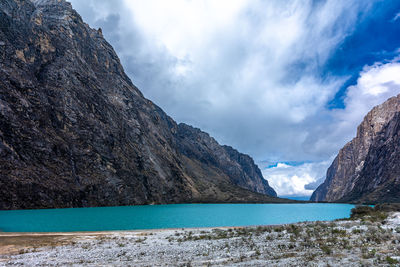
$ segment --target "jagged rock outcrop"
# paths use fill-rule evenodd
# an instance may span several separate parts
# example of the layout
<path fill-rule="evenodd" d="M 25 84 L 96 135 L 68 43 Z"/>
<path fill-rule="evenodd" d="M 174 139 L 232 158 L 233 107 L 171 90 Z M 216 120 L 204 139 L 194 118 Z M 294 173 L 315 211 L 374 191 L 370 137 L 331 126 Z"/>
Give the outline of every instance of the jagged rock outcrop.
<path fill-rule="evenodd" d="M 400 202 L 400 141 L 399 137 L 400 131 L 399 125 L 400 121 L 400 95 L 389 99 L 384 103 L 373 108 L 365 117 L 363 121 L 358 127 L 356 137 L 342 148 L 332 164 L 328 169 L 325 182 L 318 187 L 311 197 L 311 201 L 364 202 L 369 202 L 373 203 L 384 202 Z"/>
<path fill-rule="evenodd" d="M 275 198 L 276 194 L 263 178 L 260 171 L 249 156 L 244 155 L 229 147 L 221 146 L 207 134 L 184 124 L 178 125 L 157 106 L 145 98 L 126 75 L 114 50 L 104 39 L 100 30 L 91 29 L 72 8 L 70 4 L 63 0 L 1 0 L 0 5 L 0 209 L 64 207 L 95 206 L 190 202 L 280 202 L 285 200 Z"/>

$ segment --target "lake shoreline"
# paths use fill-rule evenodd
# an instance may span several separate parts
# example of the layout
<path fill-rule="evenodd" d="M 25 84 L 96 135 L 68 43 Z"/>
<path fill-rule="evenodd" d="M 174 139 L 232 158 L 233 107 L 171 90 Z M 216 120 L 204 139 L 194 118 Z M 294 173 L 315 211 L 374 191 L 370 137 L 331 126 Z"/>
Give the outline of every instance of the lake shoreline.
<path fill-rule="evenodd" d="M 316 203 L 309 203 L 304 205 L 292 204 L 179 204 L 152 206 L 131 206 L 61 209 L 26 210 L 0 211 L 0 231 L 7 232 L 65 232 L 145 230 L 152 229 L 170 229 L 214 227 L 230 227 L 285 224 L 307 221 L 321 221 L 338 219 L 350 216 L 350 212 L 354 205 L 348 204 Z"/>
<path fill-rule="evenodd" d="M 94 264 L 120 266 L 132 265 L 137 266 L 225 266 L 260 266 L 264 265 L 283 266 L 294 266 L 299 265 L 310 266 L 343 265 L 362 266 L 387 266 L 400 260 L 400 212 L 393 212 L 384 220 L 380 221 L 359 219 L 353 220 L 321 221 L 251 227 L 229 227 L 189 228 L 117 231 L 50 233 L 0 233 L 0 266 L 9 266 L 23 264 L 31 266 L 52 265 L 78 265 L 89 266 Z"/>

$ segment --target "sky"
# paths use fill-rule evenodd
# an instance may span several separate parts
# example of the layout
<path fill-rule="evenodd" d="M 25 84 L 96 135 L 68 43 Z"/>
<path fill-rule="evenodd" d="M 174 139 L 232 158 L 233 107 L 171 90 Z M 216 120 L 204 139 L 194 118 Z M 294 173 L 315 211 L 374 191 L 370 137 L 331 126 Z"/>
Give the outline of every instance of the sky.
<path fill-rule="evenodd" d="M 267 180 L 279 195 L 310 195 L 315 187 L 324 180 L 326 172 L 340 148 L 355 136 L 357 126 L 371 108 L 400 93 L 400 1 L 394 0 L 377 1 L 341 0 L 289 1 L 271 0 L 267 1 L 223 0 L 145 0 L 70 0 L 73 6 L 92 28 L 102 28 L 103 34 L 115 49 L 127 74 L 144 95 L 158 105 L 177 122 L 185 122 L 211 134 L 219 143 L 229 145 L 253 157 Z"/>

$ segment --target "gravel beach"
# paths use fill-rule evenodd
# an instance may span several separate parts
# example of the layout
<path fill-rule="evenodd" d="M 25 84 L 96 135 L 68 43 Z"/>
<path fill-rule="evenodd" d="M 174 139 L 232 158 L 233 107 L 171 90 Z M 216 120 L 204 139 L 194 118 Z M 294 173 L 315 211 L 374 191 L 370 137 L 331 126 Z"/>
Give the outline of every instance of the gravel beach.
<path fill-rule="evenodd" d="M 340 266 L 399 266 L 400 256 L 400 213 L 396 212 L 383 220 L 341 220 L 330 222 L 308 222 L 293 224 L 269 226 L 224 228 L 168 229 L 160 230 L 66 233 L 0 233 L 0 266 Z"/>

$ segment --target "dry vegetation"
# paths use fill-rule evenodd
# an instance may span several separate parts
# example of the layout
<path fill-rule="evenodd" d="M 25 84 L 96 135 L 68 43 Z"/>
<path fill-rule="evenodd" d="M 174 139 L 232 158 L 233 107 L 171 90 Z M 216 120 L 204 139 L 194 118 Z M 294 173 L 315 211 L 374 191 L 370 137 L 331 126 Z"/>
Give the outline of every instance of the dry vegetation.
<path fill-rule="evenodd" d="M 328 222 L 312 222 L 284 225 L 235 228 L 160 230 L 136 232 L 117 232 L 97 234 L 83 234 L 71 236 L 60 243 L 47 244 L 43 241 L 42 246 L 30 247 L 18 252 L 2 254 L 0 264 L 5 266 L 18 265 L 32 266 L 37 265 L 57 266 L 72 265 L 106 265 L 129 266 L 217 266 L 221 265 L 248 266 L 336 266 L 340 265 L 349 266 L 398 266 L 400 258 L 400 213 L 391 211 L 393 207 L 389 208 L 381 206 L 376 208 L 364 207 L 358 207 L 353 210 L 351 219 Z M 60 241 L 60 236 L 53 238 Z"/>

